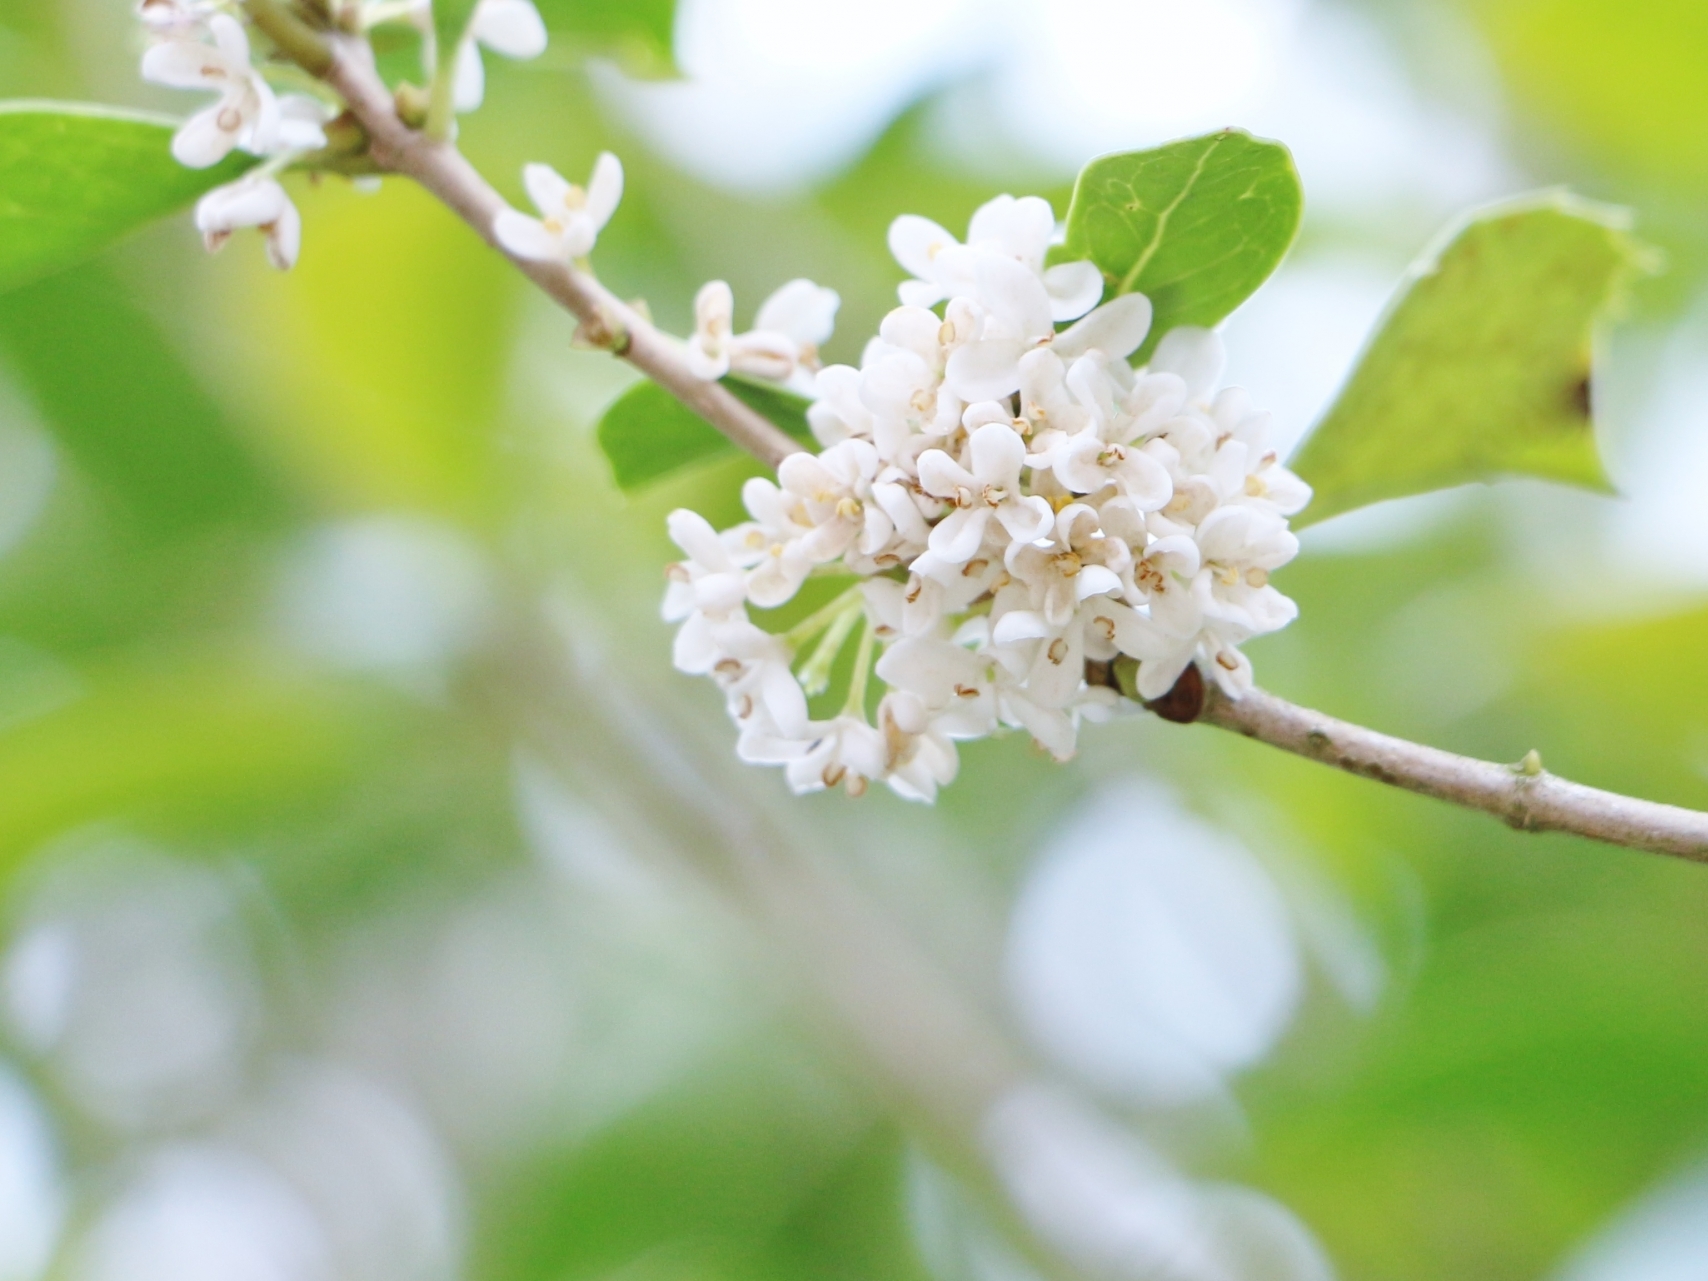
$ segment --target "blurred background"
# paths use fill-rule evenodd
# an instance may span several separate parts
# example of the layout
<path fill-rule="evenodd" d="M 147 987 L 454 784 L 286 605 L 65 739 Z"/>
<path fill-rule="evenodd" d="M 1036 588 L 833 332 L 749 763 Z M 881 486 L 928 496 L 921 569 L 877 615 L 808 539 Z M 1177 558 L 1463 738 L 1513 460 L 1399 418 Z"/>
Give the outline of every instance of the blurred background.
<path fill-rule="evenodd" d="M 699 1281 L 1002 1281 L 1163 1275 L 1668 1281 L 1708 1277 L 1708 874 L 1563 837 L 1532 837 L 1209 731 L 1137 717 L 1086 731 L 1077 761 L 1057 767 L 1018 738 L 974 744 L 934 810 L 882 796 L 788 798 L 776 773 L 736 769 L 717 691 L 673 671 L 657 610 L 672 506 L 733 520 L 741 464 L 718 464 L 628 500 L 614 490 L 589 428 L 631 374 L 570 342 L 573 325 L 416 190 L 298 182 L 303 262 L 280 277 L 248 236 L 209 260 L 185 216 L 86 265 L 0 298 L 0 1281 Z M 525 160 L 582 176 L 602 147 L 623 156 L 629 192 L 599 247 L 603 278 L 680 333 L 702 280 L 730 279 L 742 321 L 776 284 L 808 274 L 844 298 L 831 359 L 855 360 L 901 278 L 883 246 L 891 217 L 917 211 L 955 228 L 996 192 L 1045 193 L 1062 213 L 1075 171 L 1091 155 L 1235 124 L 1292 146 L 1308 195 L 1304 235 L 1280 273 L 1226 324 L 1232 370 L 1296 441 L 1332 394 L 1406 265 L 1467 205 L 1557 183 L 1627 207 L 1668 262 L 1604 338 L 1594 401 L 1617 500 L 1519 482 L 1391 503 L 1314 527 L 1279 583 L 1302 607 L 1294 627 L 1251 646 L 1259 681 L 1283 696 L 1398 734 L 1502 761 L 1538 747 L 1553 771 L 1658 800 L 1708 804 L 1708 10 L 1688 0 L 680 0 L 671 52 L 658 45 L 590 61 L 564 40 L 531 64 L 487 57 L 487 105 L 462 123 L 465 150 L 515 200 Z M 7 0 L 0 12 L 0 93 L 188 110 L 136 78 L 140 38 L 122 0 Z"/>

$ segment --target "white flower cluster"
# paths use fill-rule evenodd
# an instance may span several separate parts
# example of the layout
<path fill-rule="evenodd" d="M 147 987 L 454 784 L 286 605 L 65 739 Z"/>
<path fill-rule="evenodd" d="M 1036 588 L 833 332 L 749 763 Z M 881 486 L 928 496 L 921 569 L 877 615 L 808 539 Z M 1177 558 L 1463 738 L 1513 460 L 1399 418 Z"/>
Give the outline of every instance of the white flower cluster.
<path fill-rule="evenodd" d="M 1251 667 L 1238 645 L 1291 622 L 1297 607 L 1267 581 L 1298 549 L 1286 518 L 1306 505 L 1310 491 L 1262 443 L 1268 419 L 1236 388 L 1217 390 L 1223 350 L 1213 331 L 1179 328 L 1166 335 L 1144 369 L 1128 364 L 1150 329 L 1150 302 L 1132 293 L 1098 306 L 1104 280 L 1086 261 L 1044 267 L 1057 225 L 1045 200 L 1000 196 L 975 213 L 965 245 L 925 218 L 900 217 L 889 232 L 893 254 L 912 275 L 856 368 L 834 365 L 816 373 L 809 419 L 823 451 L 785 458 L 774 481 L 755 477 L 742 491 L 750 521 L 720 533 L 691 510 L 672 512 L 668 530 L 686 558 L 671 567 L 663 617 L 680 624 L 673 657 L 682 671 L 709 675 L 723 688 L 745 761 L 782 766 L 796 792 L 844 785 L 854 795 L 879 779 L 904 797 L 929 801 L 957 772 L 956 742 L 1022 727 L 1058 760 L 1073 755 L 1079 721 L 1106 717 L 1122 704 L 1106 673 L 1121 654 L 1136 660 L 1139 696 L 1160 698 L 1194 661 L 1233 698 L 1251 686 Z M 784 633 L 760 628 L 747 613 L 786 605 L 810 578 L 853 577 L 843 593 Z M 815 720 L 808 709 L 857 631 L 849 693 L 838 715 Z M 707 342 L 708 314 L 728 333 L 725 296 L 703 299 L 693 350 L 730 352 L 729 362 L 704 361 L 707 377 L 736 365 L 732 344 Z"/>
<path fill-rule="evenodd" d="M 269 260 L 281 271 L 295 265 L 300 249 L 301 218 L 276 175 L 308 154 L 328 146 L 323 127 L 334 113 L 327 103 L 304 94 L 277 94 L 261 72 L 234 0 L 137 0 L 136 10 L 150 41 L 140 67 L 145 80 L 177 88 L 217 93 L 215 102 L 193 115 L 175 134 L 171 152 L 183 166 L 210 168 L 238 149 L 262 158 L 264 162 L 234 182 L 210 190 L 197 205 L 195 220 L 209 250 L 218 251 L 236 230 L 254 227 L 264 232 Z M 458 112 L 478 107 L 484 95 L 484 72 L 478 48 L 482 45 L 514 58 L 533 58 L 546 49 L 546 28 L 531 0 L 479 0 L 453 62 L 452 97 Z M 359 0 L 352 17 L 364 28 L 386 21 L 404 20 L 431 34 L 431 0 Z"/>

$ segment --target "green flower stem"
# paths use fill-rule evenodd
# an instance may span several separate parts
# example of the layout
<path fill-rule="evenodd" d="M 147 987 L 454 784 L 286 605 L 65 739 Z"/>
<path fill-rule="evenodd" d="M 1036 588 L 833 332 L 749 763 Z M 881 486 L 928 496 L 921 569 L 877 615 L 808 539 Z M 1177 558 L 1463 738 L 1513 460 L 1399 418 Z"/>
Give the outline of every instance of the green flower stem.
<path fill-rule="evenodd" d="M 850 609 L 852 600 L 861 592 L 857 583 L 846 590 L 783 634 L 783 640 L 791 649 L 797 651 Z"/>
<path fill-rule="evenodd" d="M 864 612 L 857 601 L 850 600 L 834 620 L 812 655 L 797 673 L 804 692 L 810 697 L 822 694 L 829 686 L 832 667 L 854 626 L 864 618 Z"/>
<path fill-rule="evenodd" d="M 842 715 L 852 715 L 864 720 L 866 713 L 865 706 L 875 644 L 875 633 L 871 621 L 862 614 L 865 623 L 857 651 L 848 697 L 842 710 Z"/>
<path fill-rule="evenodd" d="M 325 77 L 332 68 L 334 60 L 332 47 L 326 38 L 303 21 L 282 0 L 243 0 L 243 10 L 257 29 L 263 32 L 284 54 L 310 74 L 318 78 Z"/>
<path fill-rule="evenodd" d="M 441 142 L 449 140 L 455 127 L 455 66 L 457 51 L 461 41 L 451 42 L 447 48 L 439 49 L 436 35 L 429 38 L 431 63 L 435 68 L 429 89 L 429 103 L 427 116 L 423 131 L 430 140 Z"/>

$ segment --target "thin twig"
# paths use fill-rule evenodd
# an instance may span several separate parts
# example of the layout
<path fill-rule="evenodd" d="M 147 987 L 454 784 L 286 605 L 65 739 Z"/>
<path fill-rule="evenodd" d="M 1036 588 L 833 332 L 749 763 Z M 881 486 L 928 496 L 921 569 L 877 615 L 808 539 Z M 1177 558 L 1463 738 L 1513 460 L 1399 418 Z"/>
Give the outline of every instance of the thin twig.
<path fill-rule="evenodd" d="M 521 272 L 580 321 L 583 339 L 623 357 L 748 453 L 772 466 L 803 448 L 770 421 L 740 401 L 720 383 L 699 378 L 688 369 L 683 348 L 585 272 L 565 263 L 526 260 L 506 254 Z M 319 74 L 339 94 L 368 135 L 371 156 L 379 169 L 413 178 L 460 217 L 492 248 L 504 253 L 493 232 L 494 220 L 507 204 L 451 142 L 436 140 L 407 126 L 399 117 L 392 97 L 377 74 L 367 42 L 356 37 L 313 33 L 316 48 L 330 51 Z M 245 0 L 251 19 L 285 49 L 302 27 L 271 0 Z"/>
<path fill-rule="evenodd" d="M 1213 687 L 1207 690 L 1200 720 L 1360 776 L 1492 814 L 1517 830 L 1566 832 L 1629 848 L 1708 863 L 1708 813 L 1642 800 L 1573 783 L 1541 770 L 1539 764 L 1513 766 L 1482 761 L 1385 735 L 1291 703 L 1257 688 L 1234 701 Z"/>

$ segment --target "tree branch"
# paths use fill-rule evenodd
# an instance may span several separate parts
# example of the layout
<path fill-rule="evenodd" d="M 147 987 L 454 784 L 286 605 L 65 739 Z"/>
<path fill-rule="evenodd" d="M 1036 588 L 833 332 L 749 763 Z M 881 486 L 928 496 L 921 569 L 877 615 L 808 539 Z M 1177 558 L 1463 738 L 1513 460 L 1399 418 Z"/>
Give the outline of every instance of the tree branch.
<path fill-rule="evenodd" d="M 773 467 L 803 447 L 763 416 L 740 401 L 720 383 L 699 378 L 688 369 L 682 347 L 586 273 L 564 263 L 531 261 L 505 254 L 523 274 L 581 322 L 580 331 L 585 341 L 619 355 L 684 403 L 743 450 Z M 379 169 L 413 178 L 466 222 L 489 246 L 504 254 L 493 233 L 494 218 L 508 204 L 453 145 L 409 128 L 399 117 L 392 97 L 375 71 L 370 48 L 359 38 L 337 35 L 329 37 L 330 56 L 317 74 L 342 96 L 349 109 L 368 134 L 371 155 Z M 251 19 L 271 36 L 276 12 L 270 0 L 245 0 Z"/>
<path fill-rule="evenodd" d="M 1350 773 L 1494 815 L 1517 830 L 1567 832 L 1621 846 L 1708 863 L 1708 814 L 1666 804 L 1644 801 L 1570 782 L 1541 770 L 1480 761 L 1375 732 L 1296 705 L 1256 688 L 1234 701 L 1213 686 L 1207 690 L 1200 720 Z"/>
<path fill-rule="evenodd" d="M 1235 702 L 1211 687 L 1196 718 L 1351 773 L 1495 815 L 1518 830 L 1567 832 L 1622 846 L 1708 863 L 1708 814 L 1589 788 L 1548 774 L 1468 758 L 1364 729 L 1255 690 Z M 459 216 L 491 247 L 503 254 L 493 234 L 494 218 L 507 204 L 451 142 L 436 140 L 405 125 L 373 64 L 371 48 L 360 37 L 314 32 L 277 0 L 242 0 L 251 20 L 282 49 L 338 92 L 368 136 L 370 156 L 380 170 L 412 177 Z M 583 338 L 626 359 L 751 455 L 772 466 L 802 447 L 768 420 L 744 404 L 719 383 L 698 378 L 688 370 L 681 347 L 587 273 L 567 264 L 525 260 L 506 254 L 520 271 L 579 320 Z"/>

